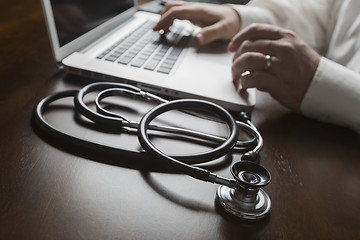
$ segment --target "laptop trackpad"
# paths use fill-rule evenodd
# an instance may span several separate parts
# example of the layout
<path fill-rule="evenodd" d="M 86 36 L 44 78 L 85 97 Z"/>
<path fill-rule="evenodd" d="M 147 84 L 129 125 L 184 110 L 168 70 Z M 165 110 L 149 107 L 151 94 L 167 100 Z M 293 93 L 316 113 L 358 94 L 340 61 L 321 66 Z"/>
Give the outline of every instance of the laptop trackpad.
<path fill-rule="evenodd" d="M 198 46 L 196 51 L 197 55 L 195 56 L 202 61 L 210 62 L 219 64 L 223 64 L 227 62 L 231 64 L 233 55 L 227 51 L 227 42 L 223 41 L 217 41 L 213 43 L 212 43 L 202 46 Z M 229 69 L 231 66 L 231 65 L 230 66 L 229 64 Z"/>

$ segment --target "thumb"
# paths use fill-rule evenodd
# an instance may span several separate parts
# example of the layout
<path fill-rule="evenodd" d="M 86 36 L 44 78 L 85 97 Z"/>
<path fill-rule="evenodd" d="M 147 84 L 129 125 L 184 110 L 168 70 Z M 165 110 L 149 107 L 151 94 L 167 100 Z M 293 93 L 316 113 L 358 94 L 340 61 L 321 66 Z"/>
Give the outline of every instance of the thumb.
<path fill-rule="evenodd" d="M 196 42 L 197 40 L 198 44 L 203 45 L 214 41 L 223 38 L 224 34 L 221 22 L 218 22 L 214 24 L 203 28 L 202 28 L 201 32 L 200 32 L 195 36 Z"/>

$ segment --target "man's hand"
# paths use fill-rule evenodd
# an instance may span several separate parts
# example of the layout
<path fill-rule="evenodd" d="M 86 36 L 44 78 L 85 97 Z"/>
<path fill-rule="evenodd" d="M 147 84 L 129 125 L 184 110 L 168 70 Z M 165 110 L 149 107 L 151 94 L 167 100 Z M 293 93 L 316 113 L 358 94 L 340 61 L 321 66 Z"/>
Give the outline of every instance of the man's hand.
<path fill-rule="evenodd" d="M 235 53 L 232 66 L 232 72 L 234 85 L 238 90 L 240 83 L 242 89 L 253 88 L 270 93 L 274 98 L 287 107 L 294 110 L 299 110 L 303 98 L 320 62 L 320 56 L 293 32 L 289 30 L 274 26 L 265 24 L 252 24 L 238 33 L 229 44 L 228 50 Z M 251 74 L 243 75 L 247 70 Z"/>
<path fill-rule="evenodd" d="M 206 44 L 219 39 L 228 40 L 230 39 L 240 30 L 241 22 L 240 18 L 237 12 L 229 6 L 203 3 L 198 3 L 178 1 L 168 1 L 166 4 L 162 13 L 161 19 L 153 29 L 156 31 L 160 30 L 164 30 L 165 33 L 168 32 L 175 19 L 188 20 L 194 24 L 202 27 L 202 31 L 195 36 L 197 42 L 201 45 Z"/>

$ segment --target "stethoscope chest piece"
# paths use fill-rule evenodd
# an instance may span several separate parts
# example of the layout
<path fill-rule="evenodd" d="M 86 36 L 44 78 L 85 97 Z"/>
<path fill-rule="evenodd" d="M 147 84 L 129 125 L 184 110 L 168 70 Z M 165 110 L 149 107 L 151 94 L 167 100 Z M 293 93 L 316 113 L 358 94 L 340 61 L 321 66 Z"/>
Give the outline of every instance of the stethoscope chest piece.
<path fill-rule="evenodd" d="M 271 181 L 271 177 L 268 171 L 261 166 L 255 163 L 247 161 L 241 161 L 234 164 L 231 169 L 231 172 L 237 183 L 236 188 L 232 188 L 222 185 L 218 188 L 216 195 L 216 201 L 228 213 L 241 219 L 248 220 L 257 220 L 265 217 L 269 212 L 271 208 L 271 201 L 269 197 L 261 187 L 266 186 Z"/>

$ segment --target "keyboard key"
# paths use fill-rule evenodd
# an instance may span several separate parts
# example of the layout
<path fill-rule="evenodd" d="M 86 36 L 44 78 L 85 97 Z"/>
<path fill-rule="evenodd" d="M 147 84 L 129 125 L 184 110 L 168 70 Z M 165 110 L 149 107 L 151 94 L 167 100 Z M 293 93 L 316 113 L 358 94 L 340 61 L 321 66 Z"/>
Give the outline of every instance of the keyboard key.
<path fill-rule="evenodd" d="M 130 64 L 128 63 L 134 58 L 129 56 L 125 56 L 121 58 L 118 62 L 118 63 L 128 65 L 126 64 Z"/>
<path fill-rule="evenodd" d="M 98 54 L 97 59 L 103 59 L 101 58 L 105 57 L 106 54 L 103 53 L 99 55 Z"/>
<path fill-rule="evenodd" d="M 147 59 L 145 58 L 140 58 L 142 57 L 135 59 L 131 65 L 132 66 L 140 68 L 145 62 Z"/>
<path fill-rule="evenodd" d="M 122 64 L 166 74 L 170 73 L 180 55 L 181 55 L 183 48 L 191 38 L 191 35 L 186 36 L 182 35 L 184 31 L 184 27 L 172 27 L 171 32 L 166 35 L 161 35 L 151 29 L 155 24 L 155 22 L 146 22 L 135 31 L 124 37 L 118 41 L 106 50 L 97 56 L 98 59 L 102 59 L 113 62 L 117 61 L 117 63 Z"/>
<path fill-rule="evenodd" d="M 164 66 L 160 66 L 158 70 L 156 71 L 158 72 L 168 74 L 171 70 L 172 69 Z"/>
<path fill-rule="evenodd" d="M 112 55 L 108 56 L 105 60 L 113 62 L 117 60 L 118 58 L 119 57 L 115 55 Z"/>
<path fill-rule="evenodd" d="M 149 70 L 154 70 L 157 66 L 159 64 L 160 60 L 157 60 L 151 59 L 149 62 L 148 61 L 144 67 L 144 69 Z"/>
<path fill-rule="evenodd" d="M 161 65 L 160 67 L 164 67 L 171 68 L 174 66 L 174 63 L 171 63 L 164 61 Z"/>

